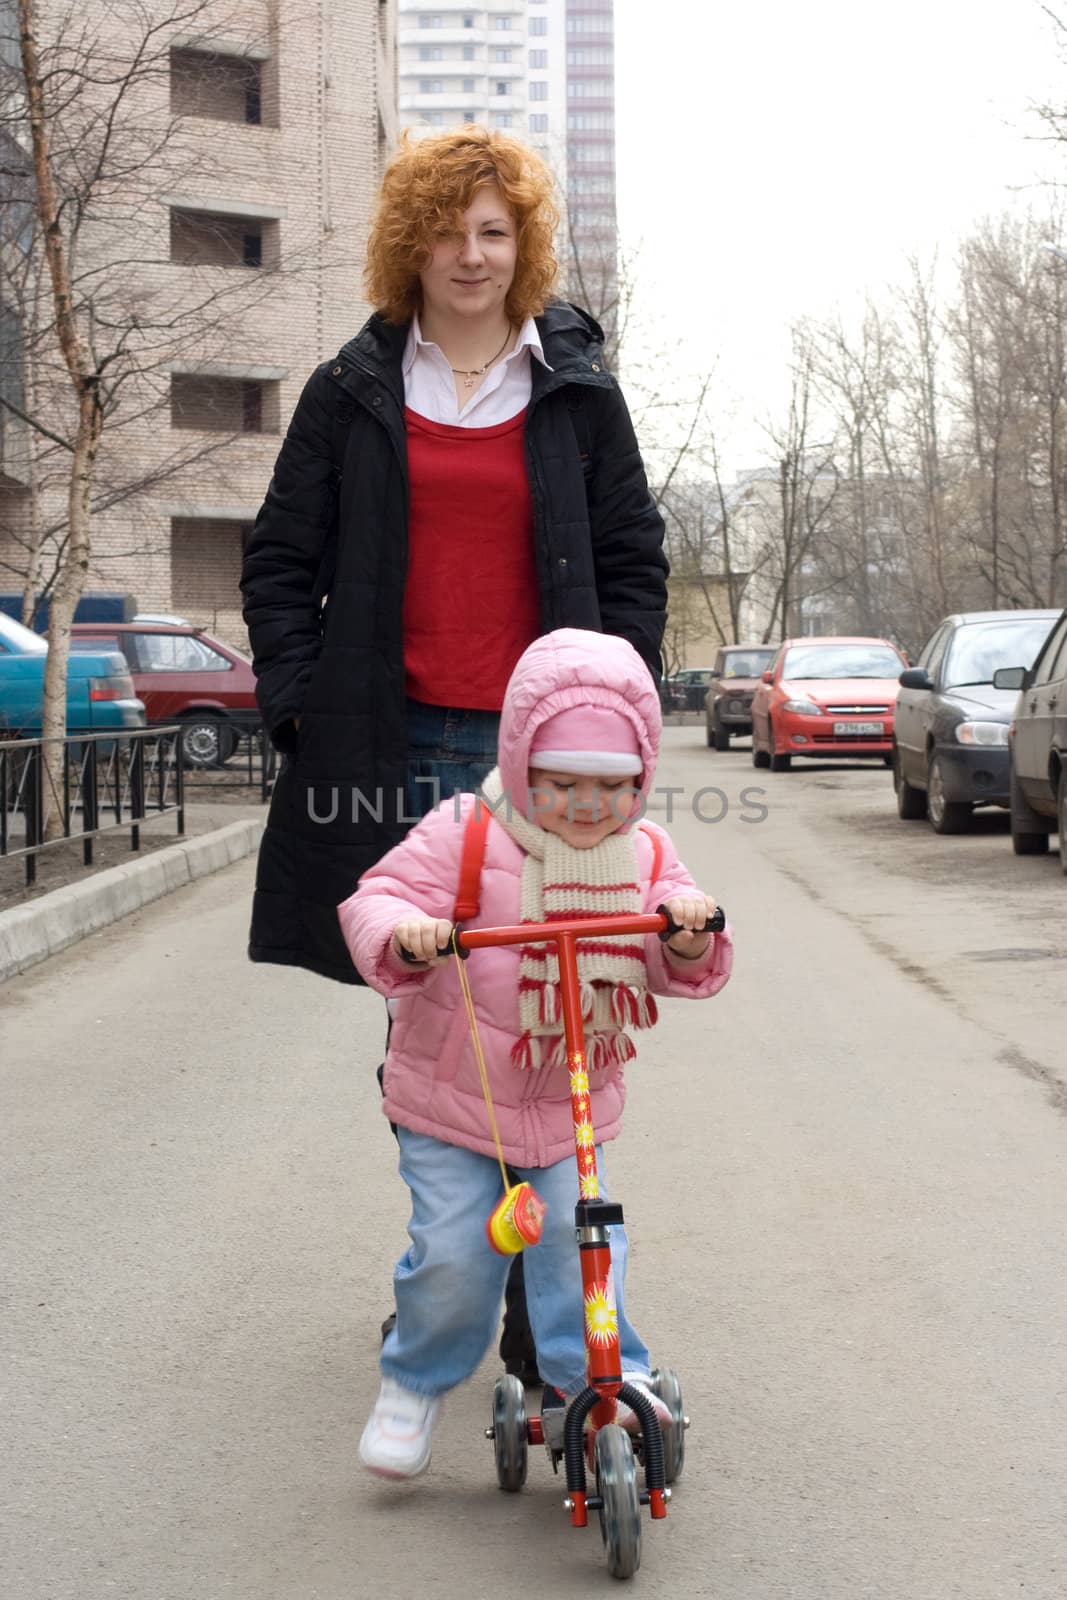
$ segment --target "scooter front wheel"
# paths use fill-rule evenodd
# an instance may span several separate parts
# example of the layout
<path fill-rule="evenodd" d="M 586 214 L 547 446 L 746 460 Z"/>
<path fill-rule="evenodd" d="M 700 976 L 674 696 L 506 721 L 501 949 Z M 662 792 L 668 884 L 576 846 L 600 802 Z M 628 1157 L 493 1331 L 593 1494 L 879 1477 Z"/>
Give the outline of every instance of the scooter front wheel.
<path fill-rule="evenodd" d="M 491 1434 L 493 1439 L 498 1486 L 506 1492 L 515 1493 L 521 1490 L 526 1480 L 528 1463 L 528 1444 L 527 1421 L 524 1390 L 519 1378 L 509 1375 L 497 1380 L 494 1391 Z"/>
<path fill-rule="evenodd" d="M 597 1492 L 601 1500 L 599 1513 L 601 1533 L 606 1553 L 609 1573 L 616 1578 L 630 1578 L 641 1565 L 641 1516 L 632 1443 L 629 1434 L 615 1423 L 599 1429 L 595 1439 L 595 1455 Z"/>

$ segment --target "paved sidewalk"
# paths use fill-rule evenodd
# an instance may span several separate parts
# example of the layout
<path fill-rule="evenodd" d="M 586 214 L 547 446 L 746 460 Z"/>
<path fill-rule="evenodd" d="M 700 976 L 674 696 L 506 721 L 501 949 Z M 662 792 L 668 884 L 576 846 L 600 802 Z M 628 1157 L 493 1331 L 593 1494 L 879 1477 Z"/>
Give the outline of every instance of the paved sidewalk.
<path fill-rule="evenodd" d="M 580 1533 L 563 1513 L 564 1481 L 535 1447 L 522 1494 L 497 1491 L 488 1424 L 496 1354 L 442 1406 L 430 1472 L 416 1483 L 387 1485 L 360 1471 L 357 1441 L 378 1384 L 379 1329 L 410 1210 L 376 1083 L 386 1017 L 376 993 L 246 960 L 252 858 L 149 906 L 0 989 L 0 1209 L 8 1242 L 4 1275 L 3 1600 L 504 1600 L 517 1589 L 567 1600 L 1063 1600 L 1067 1463 L 1067 1145 L 1064 1118 L 1027 1062 L 1062 1068 L 1061 940 L 1052 929 L 1064 882 L 1053 861 L 1015 859 L 1003 831 L 950 842 L 895 818 L 889 774 L 862 768 L 766 776 L 766 821 L 751 826 L 737 798 L 753 781 L 748 752 L 708 753 L 699 726 L 668 729 L 659 782 L 729 793 L 730 814 L 710 827 L 679 803 L 672 829 L 681 857 L 735 919 L 738 958 L 732 983 L 706 1004 L 668 1000 L 627 1072 L 628 1112 L 604 1166 L 632 1236 L 626 1296 L 655 1360 L 677 1368 L 693 1426 L 667 1521 L 644 1520 L 642 1569 L 629 1587 L 607 1577 L 596 1515 Z M 1029 995 L 1033 1016 L 1006 1060 L 1009 985 Z M 1019 968 L 1027 945 L 1049 953 Z"/>
<path fill-rule="evenodd" d="M 182 838 L 174 844 L 130 859 L 124 864 L 94 873 L 0 913 L 0 984 L 168 893 L 240 860 L 257 849 L 266 815 L 260 812 L 253 816 L 245 816 L 201 834 Z"/>

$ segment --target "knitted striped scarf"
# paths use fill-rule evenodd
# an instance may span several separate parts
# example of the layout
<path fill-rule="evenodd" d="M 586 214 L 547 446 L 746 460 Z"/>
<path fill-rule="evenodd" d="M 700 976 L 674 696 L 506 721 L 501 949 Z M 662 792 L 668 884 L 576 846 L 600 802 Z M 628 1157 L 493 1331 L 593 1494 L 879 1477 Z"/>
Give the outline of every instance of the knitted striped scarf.
<path fill-rule="evenodd" d="M 516 805 L 506 806 L 498 768 L 485 779 L 481 791 L 498 821 L 525 853 L 521 879 L 521 922 L 544 923 L 567 918 L 640 912 L 644 910 L 633 833 L 613 833 L 594 847 L 576 848 L 527 819 Z M 635 1055 L 635 1048 L 623 1027 L 650 1027 L 657 1019 L 655 1000 L 648 992 L 643 942 L 638 938 L 579 939 L 576 950 L 588 1066 L 594 1070 L 621 1064 Z M 551 946 L 532 944 L 520 946 L 519 1008 L 520 1036 L 510 1052 L 513 1063 L 527 1070 L 566 1065 L 558 961 Z"/>

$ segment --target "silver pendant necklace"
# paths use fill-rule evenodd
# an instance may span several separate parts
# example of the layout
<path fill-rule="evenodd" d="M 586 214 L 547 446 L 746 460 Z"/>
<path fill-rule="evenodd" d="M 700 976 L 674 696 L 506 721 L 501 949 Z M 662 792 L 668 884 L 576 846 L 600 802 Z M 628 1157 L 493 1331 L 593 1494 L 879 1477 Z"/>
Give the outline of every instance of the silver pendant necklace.
<path fill-rule="evenodd" d="M 503 352 L 512 338 L 513 329 L 509 326 L 507 334 L 503 343 L 496 353 L 481 368 L 468 370 L 451 368 L 452 373 L 464 378 L 464 389 L 473 389 L 475 379 L 484 375 Z"/>

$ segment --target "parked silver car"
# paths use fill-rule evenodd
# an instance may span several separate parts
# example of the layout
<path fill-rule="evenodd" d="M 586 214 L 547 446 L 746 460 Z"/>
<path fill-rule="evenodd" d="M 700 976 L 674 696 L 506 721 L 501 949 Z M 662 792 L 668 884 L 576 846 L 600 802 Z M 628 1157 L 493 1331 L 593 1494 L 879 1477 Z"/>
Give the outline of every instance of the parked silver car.
<path fill-rule="evenodd" d="M 1059 614 L 1055 611 L 1021 609 L 956 614 L 943 620 L 922 650 L 917 665 L 902 672 L 896 706 L 892 764 L 899 817 L 912 821 L 927 816 L 937 834 L 959 834 L 969 829 L 975 805 L 1009 805 L 1008 733 L 1015 697 L 997 682 L 999 669 L 1033 663 Z"/>
<path fill-rule="evenodd" d="M 1067 874 L 1067 610 L 1063 611 L 1030 669 L 1020 666 L 1002 669 L 994 674 L 994 684 L 1001 690 L 1021 689 L 1008 732 L 1009 786 L 1012 840 L 1016 855 L 1046 853 L 1051 833 L 1058 831 L 1060 861 Z"/>

